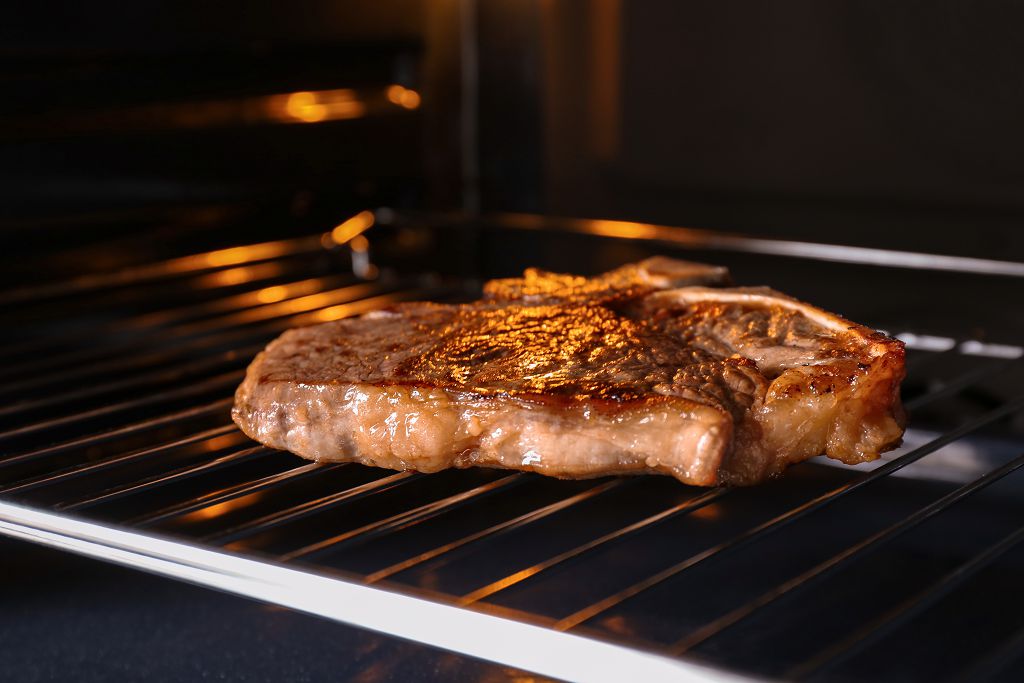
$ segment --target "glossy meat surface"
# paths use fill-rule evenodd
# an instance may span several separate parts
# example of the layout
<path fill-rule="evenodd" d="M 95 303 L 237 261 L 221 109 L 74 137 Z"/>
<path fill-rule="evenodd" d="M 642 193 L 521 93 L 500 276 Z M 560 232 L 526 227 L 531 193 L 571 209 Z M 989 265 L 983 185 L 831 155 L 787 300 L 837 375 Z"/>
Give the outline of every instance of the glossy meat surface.
<path fill-rule="evenodd" d="M 561 477 L 589 477 L 620 473 L 665 473 L 693 485 L 751 484 L 778 473 L 788 464 L 824 453 L 851 463 L 870 459 L 899 442 L 903 429 L 897 389 L 903 372 L 901 343 L 768 290 L 709 288 L 728 278 L 722 269 L 658 259 L 624 267 L 591 279 L 528 270 L 524 278 L 488 282 L 483 300 L 465 305 L 405 304 L 356 318 L 286 332 L 255 359 L 236 395 L 235 420 L 252 438 L 321 461 L 353 460 L 386 467 L 427 471 L 476 465 L 532 470 Z"/>

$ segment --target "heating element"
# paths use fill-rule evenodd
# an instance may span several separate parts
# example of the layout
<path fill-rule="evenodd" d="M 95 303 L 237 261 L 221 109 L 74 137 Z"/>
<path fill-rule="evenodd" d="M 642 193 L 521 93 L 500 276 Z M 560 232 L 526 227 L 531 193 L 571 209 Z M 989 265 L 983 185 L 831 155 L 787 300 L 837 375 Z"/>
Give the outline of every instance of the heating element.
<path fill-rule="evenodd" d="M 240 246 L 9 290 L 1 296 L 9 335 L 0 376 L 0 532 L 290 607 L 404 638 L 558 678 L 581 680 L 727 680 L 738 677 L 826 680 L 1018 679 L 1024 671 L 1024 474 L 1024 396 L 1020 321 L 1012 312 L 1024 281 L 1024 264 L 787 242 L 613 221 L 552 220 L 533 216 L 420 216 L 363 212 L 322 234 Z M 656 253 L 728 265 L 741 284 L 767 284 L 903 338 L 909 347 L 904 398 L 912 418 L 904 446 L 877 463 L 849 468 L 820 458 L 791 468 L 782 478 L 750 489 L 697 489 L 663 476 L 562 481 L 525 473 L 475 469 L 426 475 L 345 464 L 320 465 L 256 445 L 230 423 L 232 395 L 253 355 L 288 327 L 340 319 L 404 300 L 458 301 L 475 297 L 483 278 L 512 274 L 525 265 L 592 273 Z"/>

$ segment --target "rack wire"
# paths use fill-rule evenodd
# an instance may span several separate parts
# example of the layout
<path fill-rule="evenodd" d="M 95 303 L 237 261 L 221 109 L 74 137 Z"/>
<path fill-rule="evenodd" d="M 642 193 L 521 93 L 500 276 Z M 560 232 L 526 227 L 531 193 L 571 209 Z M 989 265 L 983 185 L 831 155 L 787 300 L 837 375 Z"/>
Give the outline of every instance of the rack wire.
<path fill-rule="evenodd" d="M 475 281 L 387 271 L 370 280 L 350 274 L 352 251 L 326 234 L 181 257 L 129 271 L 6 293 L 7 317 L 22 333 L 6 345 L 0 379 L 0 528 L 3 532 L 230 590 L 552 676 L 576 679 L 612 679 L 626 670 L 647 672 L 649 679 L 725 680 L 735 674 L 795 679 L 874 677 L 894 669 L 880 654 L 889 642 L 908 643 L 903 678 L 930 680 L 921 640 L 940 632 L 948 648 L 942 675 L 1013 676 L 1024 659 L 1024 609 L 1004 610 L 993 600 L 983 641 L 956 642 L 971 627 L 940 616 L 979 585 L 1019 577 L 1024 561 L 1020 489 L 1024 450 L 1020 429 L 1024 395 L 1013 391 L 1024 371 L 1017 347 L 964 337 L 940 343 L 912 327 L 899 331 L 910 343 L 907 405 L 919 416 L 937 415 L 920 442 L 876 466 L 842 468 L 816 461 L 797 466 L 780 480 L 750 489 L 696 489 L 659 477 L 560 482 L 525 473 L 473 470 L 426 475 L 370 469 L 356 464 L 314 464 L 253 444 L 230 423 L 231 395 L 252 355 L 286 328 L 354 315 L 401 300 L 456 300 L 470 295 Z M 676 237 L 676 247 L 779 253 L 780 244 L 693 234 L 658 227 L 653 249 Z M 963 481 L 902 475 L 951 451 L 967 452 L 976 464 Z M 842 260 L 832 248 L 799 252 L 800 258 Z M 313 277 L 304 263 L 327 256 L 331 265 Z M 1023 271 L 1008 262 L 994 272 L 1016 278 Z M 516 217 L 512 229 L 532 230 L 536 223 Z M 602 238 L 629 237 L 602 223 Z M 891 254 L 872 267 L 899 268 Z M 946 258 L 939 269 L 956 270 L 957 260 Z M 913 257 L 911 267 L 927 269 L 927 261 Z"/>

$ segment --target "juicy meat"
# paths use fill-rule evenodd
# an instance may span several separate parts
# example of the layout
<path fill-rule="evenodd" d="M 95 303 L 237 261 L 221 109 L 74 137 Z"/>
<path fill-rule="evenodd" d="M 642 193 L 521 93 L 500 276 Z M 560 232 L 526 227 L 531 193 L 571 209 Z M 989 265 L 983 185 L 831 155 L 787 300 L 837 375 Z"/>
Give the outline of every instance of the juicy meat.
<path fill-rule="evenodd" d="M 628 264 L 593 278 L 550 272 L 534 268 L 527 269 L 522 278 L 514 278 L 491 280 L 484 285 L 484 299 L 498 301 L 518 301 L 529 304 L 553 303 L 586 300 L 592 303 L 608 303 L 636 298 L 660 289 L 699 285 L 724 285 L 730 283 L 729 273 L 724 267 L 681 261 L 664 257 L 653 257 L 635 264 Z"/>
<path fill-rule="evenodd" d="M 869 461 L 901 442 L 903 418 L 897 391 L 904 372 L 902 343 L 767 289 L 710 288 L 727 280 L 725 269 L 655 258 L 590 279 L 531 270 L 522 278 L 489 282 L 482 301 L 459 305 L 407 303 L 359 317 L 286 332 L 255 359 L 237 393 L 233 418 L 246 433 L 264 443 L 319 461 L 356 461 L 371 465 L 428 472 L 477 465 L 525 470 L 572 478 L 632 473 L 665 473 L 692 485 L 754 484 L 794 463 L 822 453 L 849 463 Z"/>

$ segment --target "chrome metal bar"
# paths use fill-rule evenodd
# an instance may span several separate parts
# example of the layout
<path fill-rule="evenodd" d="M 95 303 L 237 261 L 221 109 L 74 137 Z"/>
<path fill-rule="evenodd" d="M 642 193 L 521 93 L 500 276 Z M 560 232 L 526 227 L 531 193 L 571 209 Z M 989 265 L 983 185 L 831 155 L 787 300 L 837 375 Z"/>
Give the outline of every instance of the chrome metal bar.
<path fill-rule="evenodd" d="M 417 556 L 393 565 L 368 575 L 365 580 L 369 583 L 375 583 L 417 565 L 445 554 L 470 543 L 519 528 L 544 518 L 624 484 L 625 479 L 613 479 L 613 480 L 597 485 L 577 494 L 492 526 L 470 535 L 427 551 Z"/>
<path fill-rule="evenodd" d="M 520 472 L 478 486 L 468 490 L 417 507 L 368 524 L 280 556 L 279 561 L 286 562 L 318 552 L 357 538 L 361 540 L 411 526 L 461 506 L 479 497 L 524 482 L 525 478 Z"/>
<path fill-rule="evenodd" d="M 727 495 L 730 489 L 712 489 L 639 521 L 571 549 L 534 565 L 526 569 L 518 571 L 461 597 L 458 604 L 469 605 L 484 599 L 534 576 L 557 565 L 597 548 L 622 539 L 631 534 L 651 527 L 670 518 L 699 509 Z"/>
<path fill-rule="evenodd" d="M 107 490 L 101 494 L 82 499 L 63 501 L 53 506 L 55 510 L 77 510 L 128 495 L 155 488 L 185 479 L 254 458 L 272 454 L 275 450 L 262 446 L 252 446 L 202 463 L 173 470 L 126 485 Z"/>
<path fill-rule="evenodd" d="M 555 627 L 562 630 L 571 628 L 663 582 L 684 571 L 724 552 L 744 545 L 756 539 L 760 539 L 785 527 L 797 520 L 862 488 L 989 424 L 1024 409 L 1024 395 L 1017 399 L 964 424 L 920 447 L 873 470 L 857 480 L 845 484 L 740 534 L 665 569 L 613 595 L 596 602 L 559 621 Z"/>
<path fill-rule="evenodd" d="M 0 501 L 0 533 L 166 576 L 295 609 L 356 626 L 561 679 L 595 683 L 616 683 L 626 678 L 654 683 L 685 680 L 695 683 L 727 683 L 742 679 L 724 672 L 630 648 L 442 604 L 407 594 L 392 592 L 333 577 L 329 577 L 93 523 Z"/>
<path fill-rule="evenodd" d="M 1016 277 L 1024 277 L 1024 263 L 978 258 L 796 241 L 759 238 L 719 231 L 612 220 L 600 220 L 546 217 L 537 215 L 505 213 L 485 215 L 481 224 L 527 230 L 555 230 L 622 239 L 660 242 L 694 248 L 789 257 L 835 262 L 913 269 L 971 273 Z"/>
<path fill-rule="evenodd" d="M 551 234 L 572 233 L 617 239 L 673 245 L 685 248 L 791 257 L 812 260 L 911 269 L 971 273 L 982 275 L 1024 277 L 1024 263 L 990 259 L 767 238 L 761 238 L 715 230 L 615 220 L 586 219 L 535 214 L 491 212 L 480 216 L 468 215 L 464 212 L 422 212 L 380 207 L 375 213 L 381 223 L 397 225 L 408 224 L 429 225 L 443 229 L 463 226 L 470 220 L 477 229 L 498 230 L 507 229 L 541 231 Z"/>
<path fill-rule="evenodd" d="M 891 632 L 896 628 L 922 613 L 964 582 L 995 561 L 1024 540 L 1024 526 L 989 547 L 981 553 L 945 575 L 939 580 L 905 600 L 881 616 L 807 661 L 791 669 L 784 677 L 789 680 L 799 679 L 835 666 L 848 659 Z"/>
<path fill-rule="evenodd" d="M 751 614 L 781 598 L 797 588 L 805 587 L 811 581 L 818 580 L 885 543 L 912 529 L 1017 470 L 1024 465 L 1024 454 L 1011 461 L 956 489 L 900 521 L 859 542 L 719 618 L 679 640 L 670 649 L 676 653 L 683 653 L 726 630 Z"/>

